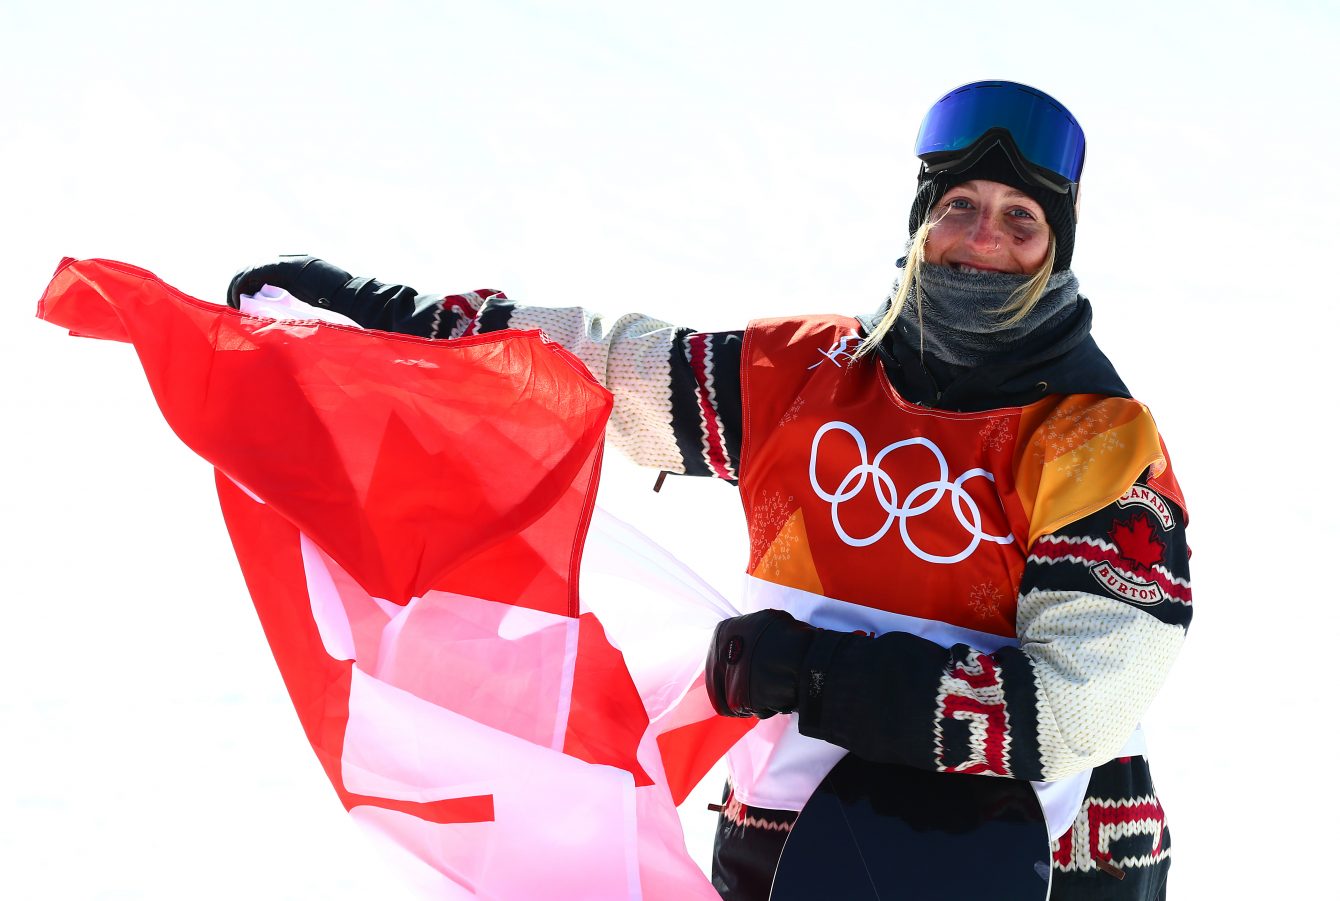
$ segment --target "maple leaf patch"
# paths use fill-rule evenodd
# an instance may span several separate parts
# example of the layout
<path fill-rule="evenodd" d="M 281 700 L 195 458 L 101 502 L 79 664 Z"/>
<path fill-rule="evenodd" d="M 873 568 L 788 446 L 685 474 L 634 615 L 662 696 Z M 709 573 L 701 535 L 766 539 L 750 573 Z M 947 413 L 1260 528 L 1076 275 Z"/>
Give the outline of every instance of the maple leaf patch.
<path fill-rule="evenodd" d="M 1125 560 L 1135 565 L 1136 570 L 1150 574 L 1155 566 L 1163 561 L 1166 548 L 1166 544 L 1157 537 L 1155 524 L 1148 514 L 1138 514 L 1127 520 L 1115 522 L 1109 533 L 1109 538 L 1116 547 L 1119 555 Z"/>

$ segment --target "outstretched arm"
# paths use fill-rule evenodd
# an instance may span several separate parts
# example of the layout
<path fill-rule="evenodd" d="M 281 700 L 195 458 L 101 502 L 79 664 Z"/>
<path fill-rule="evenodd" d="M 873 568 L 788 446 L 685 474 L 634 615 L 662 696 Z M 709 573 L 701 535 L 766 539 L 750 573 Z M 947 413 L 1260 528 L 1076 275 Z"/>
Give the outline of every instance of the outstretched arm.
<path fill-rule="evenodd" d="M 491 288 L 457 294 L 421 294 L 411 287 L 357 277 L 317 257 L 293 256 L 240 271 L 228 289 L 228 304 L 240 309 L 241 296 L 253 294 L 267 284 L 283 289 L 304 302 L 343 314 L 364 327 L 434 339 L 449 339 L 505 329 L 537 329 L 578 356 L 598 380 L 616 396 L 609 428 L 611 442 L 638 464 L 673 473 L 737 480 L 741 428 L 740 359 L 742 332 L 697 332 L 642 315 L 625 315 L 611 320 L 580 307 L 550 308 L 520 304 Z"/>

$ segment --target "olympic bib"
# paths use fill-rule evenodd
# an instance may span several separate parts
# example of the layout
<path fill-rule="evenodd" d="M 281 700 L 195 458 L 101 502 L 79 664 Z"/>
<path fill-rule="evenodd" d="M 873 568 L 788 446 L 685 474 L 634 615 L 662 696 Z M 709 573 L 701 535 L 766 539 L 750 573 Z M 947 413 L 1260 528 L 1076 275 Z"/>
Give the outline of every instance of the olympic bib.
<path fill-rule="evenodd" d="M 1064 525 L 1121 497 L 1147 466 L 1157 475 L 1164 463 L 1156 429 L 1144 406 L 1130 399 L 1092 396 L 1050 397 L 1029 406 L 962 414 L 916 406 L 897 395 L 874 355 L 857 360 L 851 355 L 860 339 L 857 321 L 836 316 L 754 322 L 746 333 L 741 365 L 745 417 L 739 485 L 751 536 L 750 576 L 835 600 L 1013 639 L 1017 594 L 1028 550 L 1038 535 Z"/>
<path fill-rule="evenodd" d="M 855 321 L 806 320 L 752 326 L 746 334 L 744 372 L 746 422 L 740 488 L 751 530 L 751 576 L 846 602 L 1009 637 L 1014 635 L 1015 591 L 1022 573 L 1029 521 L 1013 492 L 1018 410 L 966 415 L 921 409 L 897 397 L 874 357 L 855 361 L 845 351 L 857 342 Z"/>

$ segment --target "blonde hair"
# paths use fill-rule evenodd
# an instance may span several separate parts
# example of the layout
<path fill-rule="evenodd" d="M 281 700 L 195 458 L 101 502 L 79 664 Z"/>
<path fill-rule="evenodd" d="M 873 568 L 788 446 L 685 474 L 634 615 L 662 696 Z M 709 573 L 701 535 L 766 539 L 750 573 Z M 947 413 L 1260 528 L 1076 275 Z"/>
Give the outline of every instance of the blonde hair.
<path fill-rule="evenodd" d="M 912 237 L 906 256 L 902 277 L 888 300 L 889 306 L 875 327 L 856 349 L 854 356 L 859 358 L 875 349 L 890 329 L 911 298 L 920 321 L 924 295 L 920 282 L 921 268 L 925 260 L 925 246 L 929 233 L 945 214 L 934 217 L 928 216 Z M 1008 301 L 1001 307 L 989 312 L 1010 315 L 999 324 L 1002 329 L 1018 324 L 1030 313 L 1046 292 L 1047 285 L 1053 273 L 1056 254 L 1056 239 L 1053 231 L 1049 235 L 1047 256 L 1038 270 L 1023 284 L 1013 291 Z"/>

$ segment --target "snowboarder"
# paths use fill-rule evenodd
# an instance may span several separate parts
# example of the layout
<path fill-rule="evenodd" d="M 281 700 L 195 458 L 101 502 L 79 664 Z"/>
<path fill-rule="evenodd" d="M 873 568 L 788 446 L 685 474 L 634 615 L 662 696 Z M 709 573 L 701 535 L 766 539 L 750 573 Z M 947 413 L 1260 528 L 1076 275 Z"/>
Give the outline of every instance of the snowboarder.
<path fill-rule="evenodd" d="M 505 328 L 539 328 L 577 354 L 616 397 L 609 437 L 638 463 L 673 473 L 712 476 L 739 484 L 751 536 L 743 616 L 722 623 L 707 656 L 708 687 L 719 713 L 764 719 L 733 751 L 713 859 L 713 883 L 726 899 L 766 898 L 787 832 L 815 786 L 844 754 L 933 771 L 1034 781 L 1052 837 L 1052 898 L 1164 898 L 1171 844 L 1137 725 L 1181 647 L 1191 616 L 1185 504 L 1153 418 L 1125 386 L 1090 334 L 1091 308 L 1070 268 L 1086 139 L 1074 117 L 1053 98 L 1022 84 L 989 80 L 959 87 L 931 106 L 916 140 L 920 167 L 899 283 L 877 312 L 869 317 L 817 316 L 755 322 L 743 331 L 700 333 L 635 314 L 610 321 L 579 308 L 553 309 L 517 303 L 496 290 L 436 296 L 350 274 L 318 258 L 290 257 L 241 271 L 228 287 L 231 305 L 269 284 L 370 327 L 441 339 Z"/>

